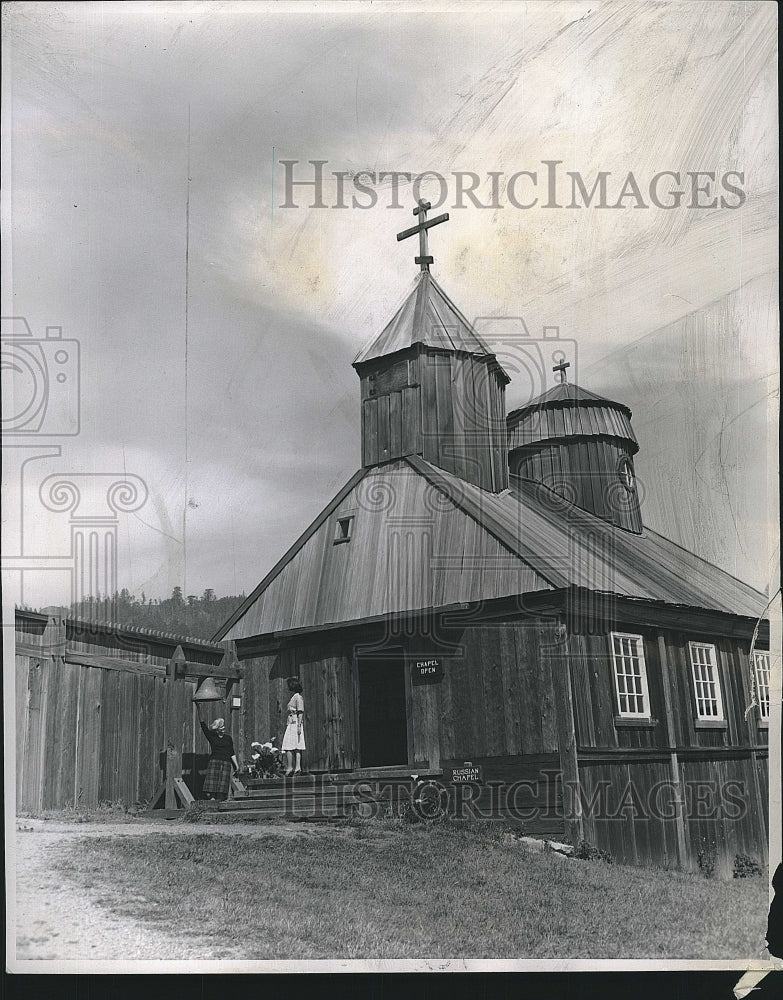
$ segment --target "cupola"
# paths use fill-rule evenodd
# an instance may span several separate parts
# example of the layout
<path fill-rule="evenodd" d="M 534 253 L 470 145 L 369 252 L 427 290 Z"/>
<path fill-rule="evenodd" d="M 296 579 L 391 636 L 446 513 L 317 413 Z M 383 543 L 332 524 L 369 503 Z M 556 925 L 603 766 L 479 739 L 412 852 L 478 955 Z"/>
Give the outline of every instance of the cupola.
<path fill-rule="evenodd" d="M 421 268 L 410 293 L 384 329 L 360 352 L 353 363 L 361 382 L 362 465 L 368 467 L 417 454 L 429 462 L 495 494 L 508 487 L 508 459 L 506 445 L 505 388 L 509 380 L 493 352 L 428 271 L 432 258 L 427 255 L 426 234 L 429 227 L 447 219 L 448 215 L 427 221 L 428 202 L 420 202 L 415 214 L 420 215 L 420 223 L 397 238 L 419 233 L 421 253 L 416 259 Z"/>
<path fill-rule="evenodd" d="M 507 419 L 510 475 L 543 484 L 574 506 L 591 512 L 622 529 L 639 534 L 642 528 L 638 489 L 633 460 L 639 447 L 631 426 L 631 411 L 625 404 L 609 400 L 564 381 L 527 404 L 511 412 Z"/>

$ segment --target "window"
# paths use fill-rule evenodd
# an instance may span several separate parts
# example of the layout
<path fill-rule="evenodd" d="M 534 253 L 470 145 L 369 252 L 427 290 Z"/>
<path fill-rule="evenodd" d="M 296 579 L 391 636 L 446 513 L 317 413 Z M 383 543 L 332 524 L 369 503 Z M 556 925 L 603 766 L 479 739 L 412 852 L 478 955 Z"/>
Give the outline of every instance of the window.
<path fill-rule="evenodd" d="M 618 471 L 623 484 L 628 491 L 633 491 L 635 487 L 635 476 L 633 466 L 631 462 L 627 457 L 623 457 L 618 466 Z"/>
<path fill-rule="evenodd" d="M 649 719 L 650 712 L 645 661 L 642 636 L 622 633 L 612 633 L 611 638 L 615 681 L 618 703 L 618 713 L 620 718 L 640 718 Z"/>
<path fill-rule="evenodd" d="M 334 544 L 343 542 L 347 542 L 351 540 L 353 527 L 354 515 L 338 517 L 336 521 Z"/>
<path fill-rule="evenodd" d="M 716 656 L 715 645 L 709 644 L 690 642 L 690 654 L 695 696 L 697 721 L 724 721 L 724 714 Z"/>
<path fill-rule="evenodd" d="M 756 689 L 756 697 L 759 707 L 760 718 L 765 720 L 769 719 L 769 695 L 770 673 L 770 652 L 754 651 L 754 673 Z"/>

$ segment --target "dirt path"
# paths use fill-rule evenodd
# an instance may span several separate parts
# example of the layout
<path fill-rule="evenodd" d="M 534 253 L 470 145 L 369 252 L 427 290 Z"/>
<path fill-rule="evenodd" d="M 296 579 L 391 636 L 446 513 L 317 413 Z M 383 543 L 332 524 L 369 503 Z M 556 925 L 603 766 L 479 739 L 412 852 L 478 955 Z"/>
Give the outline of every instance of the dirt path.
<path fill-rule="evenodd" d="M 89 851 L 89 839 L 109 836 L 119 838 L 158 834 L 176 836 L 203 833 L 214 835 L 243 835 L 255 838 L 312 836 L 316 831 L 304 824 L 282 823 L 261 827 L 249 824 L 214 825 L 158 821 L 139 821 L 131 823 L 73 824 L 50 821 L 19 819 L 17 823 L 13 847 L 16 873 L 16 961 L 167 960 L 210 959 L 197 944 L 152 928 L 111 912 L 104 902 L 109 887 L 97 881 L 88 892 L 65 881 L 54 865 L 78 842 Z"/>

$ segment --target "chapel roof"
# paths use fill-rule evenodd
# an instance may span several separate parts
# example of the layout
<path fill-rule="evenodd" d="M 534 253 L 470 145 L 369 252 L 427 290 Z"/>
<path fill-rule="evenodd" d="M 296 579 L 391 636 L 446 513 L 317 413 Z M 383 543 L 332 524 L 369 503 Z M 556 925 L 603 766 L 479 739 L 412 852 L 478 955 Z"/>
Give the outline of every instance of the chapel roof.
<path fill-rule="evenodd" d="M 646 527 L 637 535 L 616 528 L 587 511 L 573 508 L 564 511 L 564 499 L 538 483 L 516 479 L 510 489 L 496 495 L 434 466 L 417 456 L 357 472 L 219 631 L 216 638 L 236 639 L 378 619 L 383 616 L 503 597 L 575 588 L 632 599 L 756 618 L 764 612 L 766 596 L 725 571 Z M 408 551 L 393 546 L 400 533 L 398 525 L 417 515 L 433 558 L 423 558 L 413 573 Z M 334 545 L 334 519 L 346 515 L 354 517 L 353 536 L 348 545 Z"/>
<path fill-rule="evenodd" d="M 479 357 L 494 358 L 494 352 L 474 328 L 437 282 L 429 271 L 421 271 L 417 276 L 411 289 L 401 305 L 380 333 L 371 340 L 359 353 L 353 362 L 354 366 L 392 354 L 418 344 L 433 348 L 462 352 Z"/>

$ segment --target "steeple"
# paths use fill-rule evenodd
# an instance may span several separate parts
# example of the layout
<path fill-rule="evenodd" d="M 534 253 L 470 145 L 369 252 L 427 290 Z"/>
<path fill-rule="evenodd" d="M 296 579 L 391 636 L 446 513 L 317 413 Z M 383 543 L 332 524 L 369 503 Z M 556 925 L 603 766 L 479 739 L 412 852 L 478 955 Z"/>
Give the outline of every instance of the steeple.
<path fill-rule="evenodd" d="M 419 233 L 423 245 L 416 261 L 422 267 L 409 294 L 385 328 L 360 351 L 353 364 L 361 380 L 362 422 L 362 462 L 365 468 L 414 454 L 491 492 L 500 492 L 509 485 L 505 414 L 505 387 L 510 381 L 493 352 L 432 276 L 426 242 L 426 229 L 448 218 L 447 214 L 428 222 L 421 202 L 422 224 L 398 235 L 398 240 Z"/>

